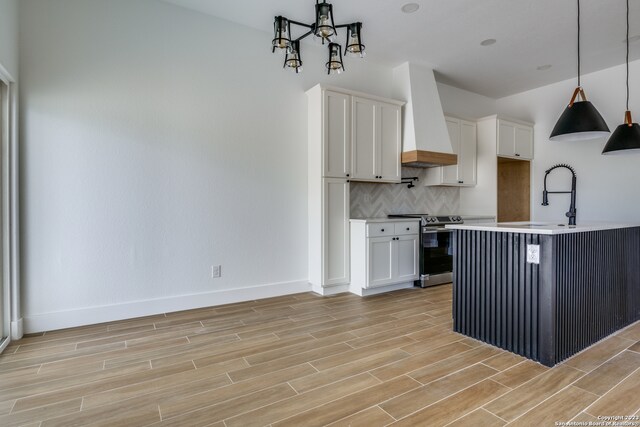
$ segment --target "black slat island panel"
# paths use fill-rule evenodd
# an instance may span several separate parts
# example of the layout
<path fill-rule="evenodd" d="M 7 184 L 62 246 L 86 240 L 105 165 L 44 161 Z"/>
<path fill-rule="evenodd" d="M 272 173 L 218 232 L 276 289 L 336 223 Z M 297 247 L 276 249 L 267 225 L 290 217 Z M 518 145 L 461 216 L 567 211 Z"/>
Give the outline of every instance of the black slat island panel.
<path fill-rule="evenodd" d="M 499 224 L 491 226 L 455 226 L 454 249 L 453 312 L 455 331 L 521 355 L 551 367 L 619 329 L 640 319 L 640 226 L 621 226 L 617 228 L 589 227 L 536 229 L 520 225 Z M 539 245 L 539 264 L 527 262 L 527 245 Z"/>

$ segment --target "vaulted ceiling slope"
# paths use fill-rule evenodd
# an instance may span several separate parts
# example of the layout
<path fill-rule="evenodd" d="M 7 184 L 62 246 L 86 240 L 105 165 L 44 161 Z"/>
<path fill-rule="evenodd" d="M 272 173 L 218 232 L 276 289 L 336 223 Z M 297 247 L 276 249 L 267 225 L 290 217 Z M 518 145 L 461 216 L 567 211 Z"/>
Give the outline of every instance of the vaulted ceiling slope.
<path fill-rule="evenodd" d="M 335 18 L 342 24 L 357 20 L 363 22 L 363 40 L 367 47 L 367 59 L 395 66 L 406 61 L 417 62 L 435 69 L 439 81 L 494 98 L 499 98 L 570 78 L 576 75 L 576 0 L 333 0 Z M 582 74 L 608 68 L 625 62 L 625 0 L 581 0 L 582 30 Z M 283 15 L 302 22 L 313 22 L 314 0 L 163 0 L 168 2 L 267 32 L 265 44 L 270 43 L 274 15 Z M 631 37 L 640 35 L 640 1 L 631 1 Z M 640 59 L 640 37 L 631 44 L 630 60 Z M 408 2 L 416 2 L 421 7 L 414 13 L 408 14 L 401 12 L 401 7 Z M 481 47 L 480 42 L 487 39 L 496 39 L 496 44 Z"/>

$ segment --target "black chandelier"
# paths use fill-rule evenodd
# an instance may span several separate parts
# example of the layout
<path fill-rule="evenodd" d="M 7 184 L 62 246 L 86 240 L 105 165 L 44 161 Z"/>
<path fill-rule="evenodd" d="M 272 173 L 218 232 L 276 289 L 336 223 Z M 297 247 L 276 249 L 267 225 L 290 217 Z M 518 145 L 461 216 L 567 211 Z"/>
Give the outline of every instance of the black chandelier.
<path fill-rule="evenodd" d="M 283 68 L 287 68 L 297 73 L 302 72 L 302 62 L 300 50 L 300 41 L 309 35 L 313 35 L 319 38 L 323 45 L 328 42 L 329 58 L 325 65 L 328 75 L 339 74 L 344 70 L 342 51 L 342 46 L 334 41 L 337 34 L 337 29 L 346 28 L 347 34 L 344 54 L 349 55 L 364 57 L 365 53 L 365 47 L 362 43 L 361 33 L 362 23 L 358 22 L 349 24 L 335 25 L 332 5 L 323 1 L 316 0 L 315 11 L 315 21 L 312 25 L 290 20 L 282 16 L 276 16 L 274 22 L 274 37 L 272 41 L 272 53 L 277 49 L 285 50 L 285 58 Z M 295 39 L 291 35 L 291 24 L 307 28 L 307 32 Z"/>

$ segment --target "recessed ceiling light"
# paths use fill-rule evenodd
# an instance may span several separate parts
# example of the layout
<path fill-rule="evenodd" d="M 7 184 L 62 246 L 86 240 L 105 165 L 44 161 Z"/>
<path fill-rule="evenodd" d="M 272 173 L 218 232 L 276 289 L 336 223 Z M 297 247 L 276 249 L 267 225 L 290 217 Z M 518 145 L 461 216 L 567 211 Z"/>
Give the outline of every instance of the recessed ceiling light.
<path fill-rule="evenodd" d="M 636 35 L 628 38 L 630 43 L 635 42 L 640 40 L 640 35 Z M 626 43 L 626 39 L 621 41 L 624 43 Z"/>
<path fill-rule="evenodd" d="M 488 39 L 481 41 L 480 45 L 483 46 L 488 46 L 492 45 L 496 43 L 496 39 Z"/>
<path fill-rule="evenodd" d="M 407 3 L 401 7 L 402 12 L 407 13 L 407 14 L 416 12 L 419 9 L 420 5 L 416 3 Z"/>
<path fill-rule="evenodd" d="M 550 69 L 553 66 L 550 64 L 544 64 L 546 65 L 541 65 L 536 67 L 536 68 L 538 71 L 542 71 Z"/>

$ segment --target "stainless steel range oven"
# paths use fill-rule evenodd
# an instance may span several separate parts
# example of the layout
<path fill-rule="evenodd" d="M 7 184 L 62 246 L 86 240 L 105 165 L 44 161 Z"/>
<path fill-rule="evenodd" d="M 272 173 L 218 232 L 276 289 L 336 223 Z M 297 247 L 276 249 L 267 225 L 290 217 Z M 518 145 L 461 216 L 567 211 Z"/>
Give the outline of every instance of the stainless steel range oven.
<path fill-rule="evenodd" d="M 460 224 L 464 222 L 460 216 L 438 216 L 422 214 L 409 214 L 405 215 L 389 215 L 389 217 L 417 218 L 421 218 L 420 249 L 420 278 L 416 283 L 417 286 L 426 287 L 452 282 L 453 258 L 453 251 L 452 230 L 446 229 L 445 224 Z"/>

